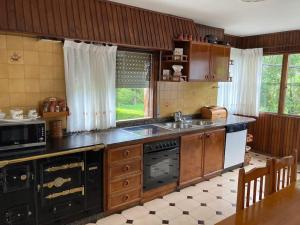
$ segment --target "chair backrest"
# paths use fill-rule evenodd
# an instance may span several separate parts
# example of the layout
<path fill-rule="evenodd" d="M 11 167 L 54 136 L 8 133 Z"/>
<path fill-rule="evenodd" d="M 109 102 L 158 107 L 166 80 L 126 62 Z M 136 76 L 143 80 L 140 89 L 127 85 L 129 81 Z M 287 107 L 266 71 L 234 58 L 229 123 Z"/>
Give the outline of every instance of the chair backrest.
<path fill-rule="evenodd" d="M 265 167 L 255 168 L 247 172 L 245 172 L 244 168 L 240 169 L 239 172 L 238 188 L 237 199 L 236 211 L 240 211 L 251 204 L 251 198 L 253 203 L 254 203 L 260 200 L 271 193 L 272 189 L 272 163 L 271 159 L 268 159 Z"/>
<path fill-rule="evenodd" d="M 294 150 L 292 155 L 288 156 L 278 159 L 272 159 L 273 173 L 273 183 L 272 192 L 276 192 L 290 185 L 291 183 L 296 181 L 297 177 L 297 150 Z"/>

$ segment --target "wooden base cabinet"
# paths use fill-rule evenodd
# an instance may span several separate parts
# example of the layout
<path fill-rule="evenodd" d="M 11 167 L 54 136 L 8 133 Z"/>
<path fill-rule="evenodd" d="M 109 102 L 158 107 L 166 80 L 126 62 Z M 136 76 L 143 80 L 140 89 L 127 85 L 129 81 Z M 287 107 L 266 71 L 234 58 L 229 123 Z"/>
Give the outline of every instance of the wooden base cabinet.
<path fill-rule="evenodd" d="M 219 130 L 215 130 L 208 132 L 205 133 L 205 139 L 204 143 L 205 147 L 204 156 L 204 163 L 203 161 L 204 167 L 204 175 L 208 175 L 215 172 L 222 170 L 224 165 L 224 159 L 225 139 L 225 129 L 217 129 Z"/>
<path fill-rule="evenodd" d="M 127 207 L 134 203 L 138 203 L 141 199 L 142 189 L 142 147 L 141 143 L 136 145 L 131 145 L 112 149 L 108 149 L 106 158 L 107 172 L 106 176 L 107 178 L 107 193 L 106 197 L 107 201 L 107 210 L 112 211 L 116 211 Z"/>
<path fill-rule="evenodd" d="M 180 186 L 184 186 L 189 184 L 190 183 L 199 179 L 203 176 L 203 157 L 204 137 L 204 133 L 199 133 L 195 134 L 187 135 L 181 137 L 181 141 L 180 164 Z"/>
<path fill-rule="evenodd" d="M 199 181 L 204 177 L 219 171 L 223 170 L 224 159 L 225 137 L 225 129 L 219 129 L 201 133 L 185 135 L 181 137 L 180 167 L 180 174 L 179 185 L 182 187 L 188 186 L 190 184 L 195 183 Z"/>

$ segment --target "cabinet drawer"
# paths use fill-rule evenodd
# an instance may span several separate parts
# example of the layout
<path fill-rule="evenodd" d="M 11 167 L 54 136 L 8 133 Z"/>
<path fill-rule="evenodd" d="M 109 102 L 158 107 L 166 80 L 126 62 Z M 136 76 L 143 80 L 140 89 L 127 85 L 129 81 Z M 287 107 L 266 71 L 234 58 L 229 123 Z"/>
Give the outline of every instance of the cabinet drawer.
<path fill-rule="evenodd" d="M 116 180 L 111 182 L 110 185 L 110 192 L 112 193 L 119 192 L 123 192 L 134 188 L 141 187 L 141 174 L 137 174 L 137 175 L 130 176 L 123 179 Z"/>
<path fill-rule="evenodd" d="M 128 146 L 114 149 L 109 150 L 109 160 L 111 163 L 118 162 L 124 160 L 136 158 L 141 158 L 142 154 L 142 145 L 130 145 L 132 146 Z"/>
<path fill-rule="evenodd" d="M 115 165 L 110 168 L 110 176 L 111 178 L 115 178 L 115 177 L 124 175 L 129 174 L 134 172 L 138 172 L 141 171 L 141 160 L 135 160 L 126 163 Z"/>
<path fill-rule="evenodd" d="M 109 207 L 110 209 L 115 208 L 119 206 L 120 206 L 131 203 L 132 202 L 137 201 L 139 200 L 141 196 L 141 192 L 140 189 L 137 189 L 124 193 L 111 196 L 109 201 L 110 201 Z"/>

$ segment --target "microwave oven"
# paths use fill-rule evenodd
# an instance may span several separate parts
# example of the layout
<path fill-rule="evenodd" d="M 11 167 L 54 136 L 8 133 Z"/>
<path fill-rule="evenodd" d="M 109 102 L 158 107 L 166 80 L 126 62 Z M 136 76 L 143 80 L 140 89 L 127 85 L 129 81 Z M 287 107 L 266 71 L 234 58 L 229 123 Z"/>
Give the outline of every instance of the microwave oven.
<path fill-rule="evenodd" d="M 13 150 L 23 148 L 35 147 L 42 146 L 46 146 L 46 134 L 45 121 L 41 120 L 30 120 L 32 121 L 8 122 L 0 121 L 0 151 L 7 150 Z"/>

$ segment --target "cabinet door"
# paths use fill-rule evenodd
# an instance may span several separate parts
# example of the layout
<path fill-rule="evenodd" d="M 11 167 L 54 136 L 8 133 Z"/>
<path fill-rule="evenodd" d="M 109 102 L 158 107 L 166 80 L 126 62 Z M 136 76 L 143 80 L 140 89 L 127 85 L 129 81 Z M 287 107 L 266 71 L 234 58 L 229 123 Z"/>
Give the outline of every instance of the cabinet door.
<path fill-rule="evenodd" d="M 205 133 L 204 148 L 205 148 L 204 153 L 204 175 L 206 175 L 223 169 L 224 159 L 225 138 L 225 129 L 221 129 L 212 131 Z"/>
<path fill-rule="evenodd" d="M 192 81 L 204 81 L 209 79 L 210 69 L 210 45 L 206 43 L 192 43 L 190 49 L 190 67 L 189 80 Z"/>
<path fill-rule="evenodd" d="M 180 184 L 186 184 L 203 176 L 203 146 L 204 134 L 202 133 L 199 133 L 195 134 L 182 136 L 181 141 L 180 167 Z"/>
<path fill-rule="evenodd" d="M 227 81 L 229 77 L 229 70 L 230 52 L 230 48 L 226 46 L 218 45 L 212 45 L 211 48 L 211 69 L 210 78 L 211 80 L 220 81 Z"/>

